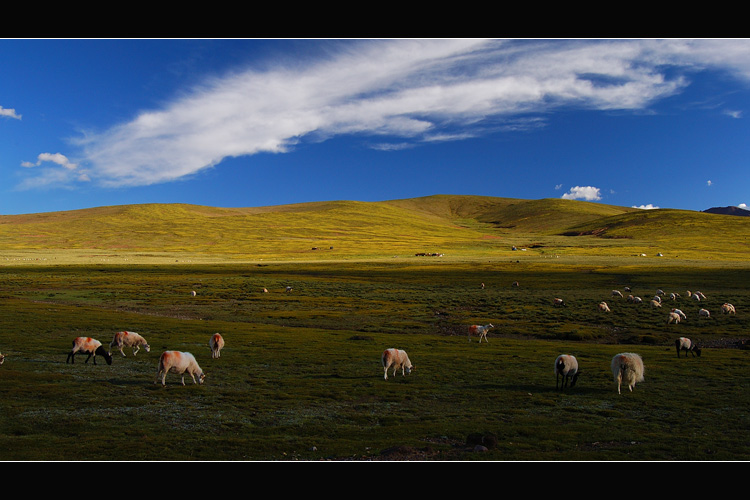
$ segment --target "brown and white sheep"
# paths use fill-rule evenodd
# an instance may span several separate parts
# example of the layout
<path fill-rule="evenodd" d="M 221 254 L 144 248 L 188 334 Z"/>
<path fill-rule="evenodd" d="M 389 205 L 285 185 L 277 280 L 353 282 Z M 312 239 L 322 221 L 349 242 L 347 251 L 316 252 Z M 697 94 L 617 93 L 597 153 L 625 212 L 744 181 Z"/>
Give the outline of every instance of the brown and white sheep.
<path fill-rule="evenodd" d="M 220 353 L 223 348 L 225 344 L 223 337 L 218 333 L 216 333 L 211 336 L 209 343 L 211 350 L 212 354 L 212 358 L 216 359 L 220 357 Z"/>
<path fill-rule="evenodd" d="M 109 354 L 111 355 L 113 346 L 117 346 L 123 357 L 126 356 L 123 350 L 124 347 L 131 347 L 134 357 L 143 345 L 146 352 L 150 352 L 150 347 L 144 337 L 137 333 L 128 331 L 115 332 L 109 347 Z"/>
<path fill-rule="evenodd" d="M 158 368 L 157 377 L 154 383 L 156 384 L 161 377 L 162 386 L 166 385 L 165 381 L 167 373 L 172 372 L 181 375 L 181 382 L 184 387 L 185 384 L 184 379 L 187 372 L 193 379 L 194 384 L 198 383 L 203 384 L 205 378 L 205 374 L 198 364 L 194 356 L 190 352 L 170 351 L 164 351 L 160 357 Z M 199 382 L 196 381 L 197 374 Z"/>
<path fill-rule="evenodd" d="M 384 350 L 381 356 L 381 360 L 384 370 L 384 380 L 388 379 L 387 373 L 389 368 L 393 366 L 393 376 L 395 376 L 398 368 L 401 368 L 402 372 L 402 376 L 412 373 L 411 372 L 414 368 L 406 352 L 395 348 L 391 348 Z"/>
<path fill-rule="evenodd" d="M 488 344 L 487 336 L 488 330 L 495 327 L 491 324 L 484 325 L 470 325 L 468 329 L 468 339 L 470 343 L 472 335 L 478 335 L 479 339 L 479 343 L 481 343 L 483 337 Z"/>
<path fill-rule="evenodd" d="M 735 315 L 736 313 L 735 307 L 732 304 L 728 303 L 724 303 L 721 307 L 721 311 L 724 315 L 725 314 Z"/>
<path fill-rule="evenodd" d="M 66 359 L 66 363 L 74 363 L 76 353 L 89 354 L 85 361 L 86 364 L 93 356 L 93 364 L 96 365 L 96 356 L 99 355 L 105 358 L 108 365 L 112 365 L 112 357 L 103 346 L 100 341 L 89 337 L 78 337 L 73 340 L 72 348 Z"/>
<path fill-rule="evenodd" d="M 609 313 L 610 311 L 610 309 L 607 303 L 603 301 L 598 304 L 598 310 L 601 312 L 605 312 Z"/>

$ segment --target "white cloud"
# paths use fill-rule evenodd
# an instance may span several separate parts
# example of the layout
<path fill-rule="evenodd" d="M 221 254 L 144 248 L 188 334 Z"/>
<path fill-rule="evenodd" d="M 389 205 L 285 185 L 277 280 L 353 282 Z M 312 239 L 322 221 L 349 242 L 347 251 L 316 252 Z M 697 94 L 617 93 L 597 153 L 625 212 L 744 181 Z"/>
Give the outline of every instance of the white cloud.
<path fill-rule="evenodd" d="M 750 64 L 746 41 L 634 40 L 501 40 L 443 39 L 439 40 L 364 40 L 335 42 L 325 59 L 286 60 L 261 70 L 249 69 L 206 80 L 203 84 L 184 91 L 160 109 L 141 111 L 135 119 L 79 140 L 81 164 L 85 164 L 92 178 L 106 185 L 144 185 L 175 180 L 214 166 L 226 158 L 252 155 L 260 152 L 285 153 L 304 140 L 321 140 L 347 133 L 394 139 L 394 149 L 435 140 L 456 140 L 492 131 L 520 128 L 528 130 L 545 123 L 541 116 L 562 107 L 607 110 L 641 110 L 656 100 L 676 94 L 689 83 L 683 72 L 710 66 L 731 67 L 737 75 L 750 78 Z M 370 141 L 382 149 L 384 140 Z"/>
<path fill-rule="evenodd" d="M 575 186 L 562 196 L 563 199 L 576 200 L 596 201 L 601 199 L 600 189 L 592 186 Z"/>
<path fill-rule="evenodd" d="M 38 155 L 36 163 L 28 162 L 23 162 L 22 165 L 23 167 L 30 168 L 38 166 L 45 162 L 51 162 L 61 166 L 69 170 L 73 170 L 77 168 L 76 164 L 71 162 L 66 156 L 60 153 L 43 153 Z"/>
<path fill-rule="evenodd" d="M 564 186 L 561 184 L 557 184 L 554 189 L 557 190 L 561 189 Z"/>
<path fill-rule="evenodd" d="M 0 117 L 7 117 L 11 118 L 18 119 L 20 120 L 22 117 L 16 113 L 15 109 L 10 109 L 4 108 L 0 105 Z"/>
<path fill-rule="evenodd" d="M 722 113 L 732 118 L 734 118 L 738 119 L 742 117 L 742 111 L 734 110 L 726 110 Z"/>
<path fill-rule="evenodd" d="M 712 185 L 712 181 L 710 180 L 707 181 L 707 186 L 711 187 L 710 186 Z"/>
<path fill-rule="evenodd" d="M 647 205 L 633 206 L 631 207 L 634 208 L 643 209 L 646 210 L 658 209 L 661 208 L 652 204 L 645 204 Z"/>
<path fill-rule="evenodd" d="M 738 206 L 738 208 L 745 209 L 747 209 L 747 205 L 744 203 L 740 203 Z"/>

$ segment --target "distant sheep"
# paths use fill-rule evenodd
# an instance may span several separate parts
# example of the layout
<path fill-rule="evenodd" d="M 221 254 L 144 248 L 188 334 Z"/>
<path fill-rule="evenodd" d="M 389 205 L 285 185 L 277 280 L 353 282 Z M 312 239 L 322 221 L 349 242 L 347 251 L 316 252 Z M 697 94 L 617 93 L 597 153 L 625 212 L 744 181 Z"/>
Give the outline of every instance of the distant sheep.
<path fill-rule="evenodd" d="M 616 296 L 621 298 L 623 297 L 622 293 L 618 290 L 612 290 L 611 295 L 613 296 L 611 297 L 616 297 Z"/>
<path fill-rule="evenodd" d="M 600 302 L 598 305 L 598 310 L 602 312 L 606 312 L 608 313 L 610 312 L 610 308 L 609 308 L 607 303 L 605 302 Z"/>
<path fill-rule="evenodd" d="M 217 359 L 220 357 L 220 352 L 223 348 L 225 344 L 223 337 L 218 333 L 216 333 L 211 336 L 209 343 L 212 353 L 212 358 Z"/>
<path fill-rule="evenodd" d="M 67 356 L 66 362 L 74 363 L 75 355 L 76 353 L 89 354 L 85 361 L 86 364 L 93 357 L 93 364 L 96 365 L 96 356 L 99 355 L 105 358 L 108 365 L 112 365 L 112 357 L 103 346 L 100 341 L 89 337 L 76 337 L 73 341 L 71 352 Z"/>
<path fill-rule="evenodd" d="M 553 301 L 553 304 L 554 306 L 563 307 L 565 306 L 565 303 L 563 299 L 559 298 L 555 298 Z"/>
<path fill-rule="evenodd" d="M 387 373 L 389 368 L 393 366 L 393 376 L 395 376 L 398 368 L 401 368 L 403 376 L 410 374 L 414 367 L 405 351 L 393 348 L 389 348 L 384 351 L 381 356 L 381 360 L 384 370 L 384 380 L 388 379 Z"/>
<path fill-rule="evenodd" d="M 294 289 L 290 286 L 288 286 L 285 288 L 285 292 L 287 292 L 287 293 L 292 291 Z"/>
<path fill-rule="evenodd" d="M 658 308 L 662 307 L 662 305 L 659 301 L 655 300 L 651 300 L 650 303 L 650 305 L 654 308 Z"/>
<path fill-rule="evenodd" d="M 627 301 L 631 303 L 634 303 L 638 304 L 642 303 L 642 299 L 641 298 L 637 296 L 630 295 L 627 297 Z"/>
<path fill-rule="evenodd" d="M 556 378 L 556 389 L 563 390 L 568 384 L 568 380 L 570 380 L 570 388 L 574 387 L 580 374 L 580 372 L 577 360 L 573 355 L 562 354 L 555 359 L 554 371 Z M 562 384 L 559 383 L 561 376 L 562 378 Z"/>
<path fill-rule="evenodd" d="M 735 307 L 732 304 L 728 303 L 724 303 L 721 307 L 721 311 L 724 315 L 725 314 L 735 315 L 736 313 Z"/>
<path fill-rule="evenodd" d="M 194 290 L 192 291 L 191 292 L 191 296 L 195 297 L 197 294 L 198 293 Z"/>
<path fill-rule="evenodd" d="M 479 343 L 481 343 L 483 337 L 488 344 L 487 336 L 488 330 L 495 327 L 491 323 L 486 325 L 470 325 L 468 329 L 468 339 L 470 343 L 472 335 L 478 335 L 479 339 Z"/>
<path fill-rule="evenodd" d="M 0 355 L 0 365 L 2 365 L 3 364 L 5 359 L 5 355 L 1 354 Z"/>
<path fill-rule="evenodd" d="M 680 315 L 674 312 L 670 312 L 668 316 L 668 319 L 667 324 L 676 323 L 674 324 L 679 324 L 681 320 L 681 319 Z"/>
<path fill-rule="evenodd" d="M 126 356 L 123 350 L 124 347 L 131 347 L 134 357 L 143 345 L 146 352 L 150 352 L 150 347 L 146 340 L 138 333 L 127 331 L 122 331 L 114 334 L 113 339 L 109 346 L 109 354 L 111 355 L 113 346 L 117 346 L 123 357 Z"/>
<path fill-rule="evenodd" d="M 710 314 L 709 310 L 702 308 L 697 312 L 699 313 L 699 317 L 703 317 L 710 318 Z"/>
<path fill-rule="evenodd" d="M 681 337 L 675 340 L 675 344 L 678 358 L 680 357 L 680 353 L 682 350 L 686 351 L 685 357 L 687 358 L 687 355 L 689 351 L 695 358 L 696 354 L 699 358 L 701 355 L 701 348 L 694 343 L 689 339 L 685 337 Z"/>
<path fill-rule="evenodd" d="M 160 357 L 158 368 L 157 377 L 154 383 L 156 384 L 161 377 L 162 386 L 166 385 L 165 381 L 167 373 L 171 372 L 181 375 L 181 382 L 183 386 L 185 385 L 184 378 L 186 373 L 190 374 L 193 380 L 194 384 L 198 383 L 203 384 L 205 375 L 192 354 L 188 352 L 170 351 L 164 351 Z M 197 374 L 199 382 L 196 381 Z"/>
<path fill-rule="evenodd" d="M 621 394 L 621 385 L 624 384 L 632 391 L 637 382 L 644 382 L 644 367 L 642 359 L 638 354 L 626 352 L 615 355 L 612 360 L 611 367 L 615 382 L 617 383 L 618 394 Z"/>

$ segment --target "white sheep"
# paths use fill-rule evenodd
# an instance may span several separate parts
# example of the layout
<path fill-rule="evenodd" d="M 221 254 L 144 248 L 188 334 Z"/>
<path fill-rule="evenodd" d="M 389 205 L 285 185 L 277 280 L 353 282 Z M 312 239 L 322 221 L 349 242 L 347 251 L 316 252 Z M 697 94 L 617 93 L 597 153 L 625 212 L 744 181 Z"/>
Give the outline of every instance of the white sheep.
<path fill-rule="evenodd" d="M 225 344 L 223 337 L 218 333 L 216 333 L 211 336 L 209 343 L 212 353 L 212 358 L 216 359 L 220 357 L 220 352 L 223 348 Z"/>
<path fill-rule="evenodd" d="M 487 336 L 488 330 L 495 327 L 491 323 L 486 325 L 470 325 L 468 329 L 468 338 L 470 343 L 472 335 L 479 335 L 479 343 L 481 343 L 483 337 L 488 344 Z"/>
<path fill-rule="evenodd" d="M 574 355 L 562 354 L 555 359 L 554 371 L 556 378 L 556 388 L 562 390 L 568 385 L 568 381 L 570 378 L 570 388 L 574 387 L 580 374 L 580 372 L 577 360 Z M 562 384 L 559 384 L 560 377 L 562 377 Z"/>
<path fill-rule="evenodd" d="M 608 313 L 610 312 L 610 308 L 609 308 L 607 303 L 603 301 L 598 304 L 598 310 L 602 312 L 606 312 Z"/>
<path fill-rule="evenodd" d="M 630 295 L 627 297 L 627 301 L 630 303 L 634 303 L 638 304 L 642 303 L 642 299 L 641 298 L 637 296 Z"/>
<path fill-rule="evenodd" d="M 670 312 L 668 316 L 668 319 L 667 324 L 676 323 L 674 324 L 679 324 L 681 320 L 681 319 L 680 315 L 674 312 Z"/>
<path fill-rule="evenodd" d="M 703 317 L 710 318 L 710 313 L 707 309 L 701 308 L 698 313 L 699 313 L 699 317 Z"/>
<path fill-rule="evenodd" d="M 554 298 L 553 303 L 554 306 L 565 306 L 564 300 L 560 298 Z"/>
<path fill-rule="evenodd" d="M 381 360 L 384 370 L 384 379 L 388 380 L 387 373 L 389 368 L 393 365 L 393 376 L 395 376 L 398 368 L 401 368 L 403 376 L 410 374 L 414 367 L 405 351 L 393 348 L 385 349 L 381 356 Z"/>
<path fill-rule="evenodd" d="M 126 356 L 123 350 L 124 347 L 131 347 L 134 357 L 143 345 L 146 352 L 150 352 L 150 347 L 146 340 L 138 333 L 127 331 L 115 332 L 109 347 L 109 354 L 111 355 L 113 346 L 117 346 L 123 357 Z"/>
<path fill-rule="evenodd" d="M 203 384 L 205 377 L 204 373 L 198 364 L 194 356 L 190 352 L 166 351 L 160 356 L 158 368 L 157 377 L 154 383 L 156 384 L 161 376 L 162 386 L 166 385 L 165 380 L 168 372 L 176 373 L 182 376 L 181 381 L 182 385 L 185 385 L 184 379 L 186 371 L 192 377 L 194 384 L 198 383 Z M 196 381 L 196 374 L 199 378 L 199 382 Z"/>
<path fill-rule="evenodd" d="M 699 358 L 701 355 L 701 348 L 694 343 L 689 339 L 685 337 L 681 337 L 676 339 L 675 343 L 678 359 L 680 356 L 680 351 L 685 349 L 686 353 L 685 357 L 687 358 L 687 353 L 689 352 L 695 357 L 696 353 Z"/>
<path fill-rule="evenodd" d="M 655 308 L 659 308 L 663 306 L 662 305 L 659 301 L 655 300 L 651 300 L 650 303 L 651 306 Z"/>
<path fill-rule="evenodd" d="M 616 296 L 621 298 L 623 297 L 622 293 L 618 290 L 612 290 L 611 295 L 613 296 L 611 297 L 616 297 Z"/>
<path fill-rule="evenodd" d="M 0 365 L 2 365 L 3 364 L 5 359 L 5 355 L 1 354 L 0 355 Z"/>
<path fill-rule="evenodd" d="M 735 307 L 732 304 L 728 303 L 724 303 L 721 307 L 721 311 L 724 315 L 725 314 L 735 315 L 736 313 Z"/>
<path fill-rule="evenodd" d="M 636 383 L 644 381 L 644 367 L 642 359 L 638 354 L 627 352 L 615 355 L 612 360 L 611 367 L 615 382 L 617 383 L 618 394 L 621 394 L 621 385 L 625 383 L 631 392 Z"/>

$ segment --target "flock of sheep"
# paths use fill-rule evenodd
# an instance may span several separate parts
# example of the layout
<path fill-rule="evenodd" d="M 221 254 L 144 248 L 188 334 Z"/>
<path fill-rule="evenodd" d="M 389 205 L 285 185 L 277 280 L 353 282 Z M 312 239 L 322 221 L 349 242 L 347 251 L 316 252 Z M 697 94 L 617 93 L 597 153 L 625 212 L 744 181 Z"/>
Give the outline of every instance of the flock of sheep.
<path fill-rule="evenodd" d="M 610 366 L 619 395 L 624 385 L 632 392 L 636 384 L 644 381 L 645 368 L 641 356 L 635 353 L 625 352 L 616 355 L 612 358 Z M 557 390 L 563 390 L 567 387 L 574 387 L 581 372 L 576 356 L 561 353 L 554 361 L 554 370 Z M 383 352 L 381 359 L 384 370 L 384 379 L 388 379 L 388 369 L 393 366 L 393 376 L 400 367 L 403 375 L 410 373 L 414 368 L 405 351 L 391 348 Z M 678 359 L 683 350 L 686 358 L 689 352 L 694 357 L 701 356 L 702 348 L 687 337 L 680 337 L 674 341 Z M 483 338 L 488 344 L 487 333 L 495 326 L 490 323 L 485 325 L 469 325 L 468 330 L 469 343 L 473 336 L 478 336 L 480 345 Z M 671 308 L 667 322 L 677 324 L 687 316 L 679 308 Z M 650 303 L 653 308 L 662 307 L 663 298 L 667 295 L 660 288 Z M 737 310 L 732 304 L 724 303 L 721 307 L 721 313 L 735 315 Z M 692 292 L 688 290 L 687 296 L 698 302 L 706 300 L 706 296 L 700 292 Z M 603 301 L 598 304 L 599 311 L 607 313 L 611 312 L 608 304 Z M 631 294 L 625 299 L 631 303 L 643 303 L 642 299 Z M 566 305 L 563 299 L 554 297 L 552 305 L 562 307 Z M 700 317 L 710 318 L 710 312 L 702 307 L 698 313 Z M 618 290 L 612 290 L 612 297 L 624 298 L 623 294 Z M 671 293 L 668 297 L 674 301 L 680 297 L 680 293 Z M 515 281 L 511 286 L 518 287 L 519 283 Z M 625 291 L 630 292 L 630 288 L 626 287 Z M 482 283 L 480 289 L 486 286 Z"/>
<path fill-rule="evenodd" d="M 108 365 L 112 365 L 112 348 L 116 346 L 124 358 L 126 356 L 123 347 L 131 347 L 134 357 L 142 346 L 146 352 L 150 352 L 150 346 L 142 335 L 128 330 L 115 333 L 107 351 L 99 340 L 88 337 L 78 337 L 74 339 L 71 350 L 66 359 L 66 363 L 75 363 L 75 355 L 79 353 L 89 356 L 85 359 L 85 364 L 92 358 L 95 365 L 97 355 L 104 358 Z M 199 365 L 194 355 L 188 352 L 174 351 L 170 350 L 162 353 L 159 359 L 158 370 L 155 385 L 161 377 L 161 383 L 165 387 L 167 373 L 175 373 L 181 376 L 181 384 L 185 385 L 185 374 L 189 374 L 195 384 L 204 382 L 205 374 Z M 219 356 L 225 344 L 224 338 L 218 333 L 214 333 L 209 340 L 212 356 L 216 360 Z M 0 365 L 4 361 L 4 357 L 0 354 Z"/>
<path fill-rule="evenodd" d="M 88 355 L 86 363 L 92 358 L 95 365 L 97 355 L 103 357 L 108 364 L 112 364 L 112 350 L 115 346 L 124 357 L 123 347 L 131 347 L 134 357 L 142 346 L 146 352 L 150 352 L 150 347 L 144 337 L 128 330 L 115 333 L 107 351 L 100 341 L 89 337 L 77 337 L 73 342 L 72 348 L 66 359 L 66 363 L 74 363 L 76 354 Z M 194 355 L 188 352 L 174 351 L 164 351 L 160 356 L 155 384 L 160 380 L 165 387 L 167 373 L 175 373 L 181 376 L 181 382 L 184 386 L 185 374 L 189 374 L 195 384 L 204 383 L 205 375 Z M 624 352 L 613 356 L 610 367 L 620 395 L 623 384 L 632 392 L 636 383 L 644 381 L 644 367 L 642 357 L 636 353 Z M 554 361 L 554 372 L 556 379 L 556 389 L 563 390 L 567 387 L 574 387 L 581 372 L 577 359 L 571 354 L 561 354 Z M 400 368 L 403 376 L 410 374 L 414 368 L 406 351 L 390 347 L 381 354 L 381 361 L 384 371 L 384 379 L 388 380 L 388 370 L 392 368 L 394 377 Z M 701 356 L 701 348 L 686 337 L 680 337 L 674 341 L 678 357 L 682 351 L 690 352 L 694 356 Z M 472 325 L 468 327 L 469 342 L 473 336 L 478 336 L 480 345 L 483 339 L 488 344 L 487 333 L 495 326 L 490 323 L 485 325 Z M 208 341 L 214 359 L 218 358 L 225 343 L 223 337 L 218 333 L 214 333 Z M 687 316 L 678 308 L 672 308 L 669 313 L 667 324 L 678 323 Z M 656 308 L 661 307 L 665 293 L 658 289 L 656 294 L 650 302 L 651 306 Z M 734 315 L 737 311 L 732 304 L 724 303 L 721 307 L 721 313 Z M 707 298 L 703 293 L 687 291 L 688 296 L 699 302 Z M 606 313 L 611 312 L 608 304 L 603 301 L 598 304 L 598 310 Z M 643 303 L 642 299 L 631 294 L 625 299 L 631 303 Z M 553 306 L 565 306 L 564 299 L 553 298 Z M 699 317 L 710 317 L 710 312 L 702 307 L 699 311 Z M 618 290 L 612 290 L 612 297 L 624 298 L 623 294 Z M 672 300 L 677 300 L 681 295 L 672 292 L 669 296 Z M 0 353 L 0 366 L 6 357 Z M 518 282 L 514 282 L 512 287 L 519 287 Z M 626 286 L 626 293 L 631 291 Z"/>

